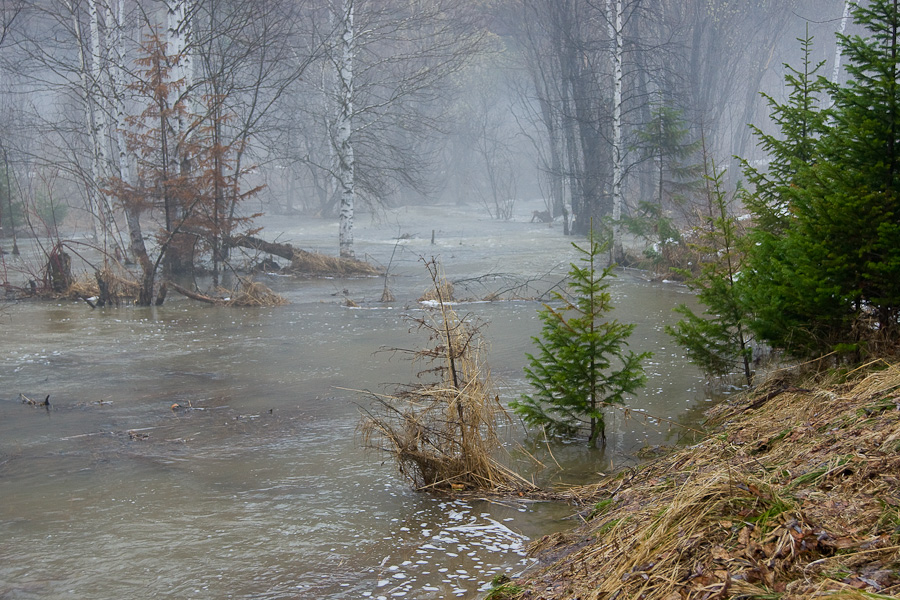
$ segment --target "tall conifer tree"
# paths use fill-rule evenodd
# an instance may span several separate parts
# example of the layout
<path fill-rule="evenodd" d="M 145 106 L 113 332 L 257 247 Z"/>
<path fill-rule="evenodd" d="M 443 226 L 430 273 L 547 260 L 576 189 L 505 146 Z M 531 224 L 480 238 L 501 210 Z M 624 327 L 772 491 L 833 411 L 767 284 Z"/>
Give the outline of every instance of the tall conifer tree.
<path fill-rule="evenodd" d="M 857 4 L 852 11 L 855 22 L 867 30 L 867 36 L 839 36 L 850 80 L 843 86 L 831 85 L 829 90 L 834 100 L 830 126 L 821 141 L 822 160 L 817 164 L 814 184 L 808 187 L 810 215 L 806 238 L 809 254 L 818 258 L 825 283 L 822 287 L 850 311 L 851 319 L 845 324 L 843 342 L 855 345 L 867 338 L 892 339 L 896 337 L 898 312 L 900 308 L 900 80 L 900 0 L 873 0 L 865 6 Z"/>
<path fill-rule="evenodd" d="M 770 344 L 800 357 L 849 352 L 855 358 L 866 352 L 879 352 L 897 342 L 900 301 L 900 65 L 900 0 L 873 0 L 865 6 L 853 4 L 853 21 L 866 30 L 866 35 L 837 36 L 847 62 L 848 83 L 841 85 L 820 78 L 813 84 L 807 55 L 805 75 L 788 81 L 793 93 L 787 105 L 773 105 L 773 113 L 782 130 L 782 140 L 760 136 L 773 159 L 766 177 L 748 169 L 748 177 L 756 186 L 756 195 L 747 199 L 757 221 L 746 284 L 750 303 L 757 313 L 753 328 Z M 827 89 L 833 101 L 833 107 L 817 115 L 811 95 Z"/>
<path fill-rule="evenodd" d="M 744 173 L 751 188 L 742 197 L 745 206 L 753 216 L 754 228 L 750 235 L 740 286 L 743 290 L 747 313 L 753 313 L 752 328 L 771 345 L 797 355 L 815 354 L 824 340 L 832 337 L 828 323 L 840 320 L 841 307 L 817 294 L 818 282 L 813 261 L 796 246 L 803 234 L 803 222 L 808 216 L 808 195 L 804 192 L 812 178 L 812 168 L 819 160 L 818 138 L 823 134 L 825 115 L 818 109 L 826 81 L 817 75 L 824 63 L 812 64 L 812 37 L 799 38 L 802 52 L 802 65 L 799 70 L 786 64 L 785 85 L 788 91 L 787 101 L 780 103 L 770 96 L 764 95 L 770 109 L 770 117 L 778 129 L 778 134 L 765 134 L 759 127 L 751 126 L 761 148 L 768 152 L 769 160 L 764 170 L 743 161 Z"/>

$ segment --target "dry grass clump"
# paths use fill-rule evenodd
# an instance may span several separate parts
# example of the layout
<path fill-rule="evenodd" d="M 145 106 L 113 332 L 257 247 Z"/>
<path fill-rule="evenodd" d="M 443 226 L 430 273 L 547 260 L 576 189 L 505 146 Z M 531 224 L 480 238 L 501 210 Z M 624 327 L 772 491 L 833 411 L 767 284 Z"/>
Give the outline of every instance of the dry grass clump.
<path fill-rule="evenodd" d="M 244 278 L 240 278 L 238 283 L 228 299 L 223 302 L 226 306 L 249 307 L 262 307 L 281 306 L 287 304 L 287 299 L 272 290 L 263 284 Z"/>
<path fill-rule="evenodd" d="M 64 298 L 71 300 L 77 300 L 86 297 L 99 296 L 99 286 L 96 278 L 85 273 L 75 276 L 75 280 L 71 283 L 63 295 Z"/>
<path fill-rule="evenodd" d="M 442 277 L 436 282 L 436 284 L 427 290 L 425 292 L 418 300 L 418 302 L 450 302 L 454 300 L 454 285 Z"/>
<path fill-rule="evenodd" d="M 408 352 L 412 359 L 424 362 L 419 378 L 427 382 L 404 387 L 391 396 L 374 394 L 371 406 L 364 409 L 360 429 L 365 447 L 389 453 L 395 459 L 401 473 L 417 490 L 503 490 L 524 489 L 531 486 L 494 458 L 501 447 L 496 430 L 497 419 L 505 412 L 493 390 L 488 369 L 482 358 L 482 344 L 478 326 L 460 318 L 448 305 L 440 302 L 435 309 L 419 319 L 413 319 L 414 325 L 428 333 L 431 346 L 421 350 Z M 438 286 L 437 273 L 434 269 L 431 273 Z"/>
<path fill-rule="evenodd" d="M 139 293 L 139 284 L 132 275 L 123 269 L 117 269 L 112 266 L 107 266 L 90 275 L 85 273 L 76 277 L 63 296 L 73 300 L 91 298 L 97 298 L 96 302 L 98 306 L 115 305 L 136 299 Z"/>
<path fill-rule="evenodd" d="M 595 504 L 585 525 L 576 532 L 545 537 L 532 548 L 544 565 L 524 578 L 521 599 L 621 599 L 670 600 L 740 598 L 796 600 L 814 598 L 894 598 L 900 595 L 900 365 L 891 365 L 860 379 L 815 390 L 779 385 L 727 406 L 717 417 L 725 423 L 720 434 L 643 466 L 571 492 L 572 499 Z"/>
<path fill-rule="evenodd" d="M 381 270 L 366 262 L 354 259 L 350 259 L 331 256 L 315 252 L 310 252 L 302 250 L 295 250 L 290 266 L 287 270 L 295 274 L 312 275 L 368 276 L 381 274 Z"/>

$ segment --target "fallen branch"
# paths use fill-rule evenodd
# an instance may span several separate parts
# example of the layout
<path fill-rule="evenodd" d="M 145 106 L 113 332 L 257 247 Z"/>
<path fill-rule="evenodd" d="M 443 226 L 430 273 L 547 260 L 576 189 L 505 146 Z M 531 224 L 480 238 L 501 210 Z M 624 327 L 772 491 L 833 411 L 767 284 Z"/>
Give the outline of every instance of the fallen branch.
<path fill-rule="evenodd" d="M 169 286 L 175 291 L 180 294 L 191 299 L 210 304 L 217 305 L 223 305 L 225 300 L 208 296 L 197 292 L 193 292 L 173 282 L 168 282 Z"/>
<path fill-rule="evenodd" d="M 227 237 L 225 241 L 227 245 L 235 247 L 242 247 L 275 255 L 290 261 L 297 254 L 301 254 L 307 251 L 295 248 L 290 244 L 269 242 L 260 238 L 248 235 L 238 235 L 240 236 Z"/>
<path fill-rule="evenodd" d="M 356 275 L 372 275 L 379 274 L 381 270 L 370 264 L 359 260 L 330 256 L 315 252 L 311 252 L 297 248 L 287 243 L 274 243 L 249 235 L 242 235 L 227 238 L 226 243 L 231 246 L 245 248 L 274 255 L 291 261 L 291 266 L 285 270 L 297 273 Z"/>

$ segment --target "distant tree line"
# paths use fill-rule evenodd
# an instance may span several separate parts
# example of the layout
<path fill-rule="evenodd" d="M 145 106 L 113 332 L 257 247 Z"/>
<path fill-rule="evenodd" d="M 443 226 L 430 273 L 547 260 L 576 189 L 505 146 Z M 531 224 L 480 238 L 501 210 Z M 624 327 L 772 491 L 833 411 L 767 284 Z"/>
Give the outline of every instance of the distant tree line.
<path fill-rule="evenodd" d="M 644 215 L 656 220 L 649 228 L 658 242 L 672 239 L 665 219 L 682 222 L 697 211 L 689 189 L 704 150 L 711 156 L 743 155 L 750 139 L 745 124 L 754 120 L 761 105 L 756 92 L 769 81 L 784 44 L 811 9 L 839 14 L 843 2 L 702 0 L 494 0 L 490 1 L 304 0 L 49 0 L 42 2 L 4 2 L 0 15 L 0 157 L 8 186 L 0 194 L 0 226 L 4 235 L 62 213 L 39 205 L 63 202 L 79 210 L 68 213 L 91 231 L 98 247 L 111 258 L 139 263 L 149 303 L 158 295 L 157 271 L 171 273 L 203 267 L 217 279 L 229 258 L 228 236 L 252 227 L 249 218 L 264 206 L 287 214 L 314 213 L 340 220 L 339 254 L 353 257 L 353 213 L 362 204 L 421 202 L 440 197 L 481 204 L 492 218 L 510 219 L 518 196 L 545 197 L 549 209 L 571 233 L 586 234 L 591 222 L 608 226 L 619 258 L 627 218 Z"/>

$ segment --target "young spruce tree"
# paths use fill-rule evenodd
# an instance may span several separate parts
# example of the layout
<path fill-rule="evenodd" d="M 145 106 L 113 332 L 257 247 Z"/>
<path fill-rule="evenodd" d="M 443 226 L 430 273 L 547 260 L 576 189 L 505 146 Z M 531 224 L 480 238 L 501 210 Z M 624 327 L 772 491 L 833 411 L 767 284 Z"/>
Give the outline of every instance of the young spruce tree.
<path fill-rule="evenodd" d="M 777 128 L 777 134 L 765 134 L 759 127 L 750 126 L 769 159 L 764 170 L 743 161 L 743 169 L 749 185 L 743 196 L 744 205 L 752 215 L 753 228 L 749 235 L 746 258 L 741 279 L 746 305 L 752 309 L 751 329 L 770 346 L 798 357 L 815 355 L 828 339 L 833 338 L 834 325 L 842 320 L 843 308 L 827 293 L 822 293 L 818 258 L 803 250 L 807 220 L 810 215 L 809 190 L 815 183 L 814 167 L 820 160 L 819 139 L 826 129 L 825 114 L 819 108 L 826 81 L 817 74 L 823 63 L 812 63 L 812 37 L 801 38 L 802 63 L 799 69 L 786 65 L 785 87 L 788 92 L 787 99 L 781 102 L 765 95 L 770 111 L 770 118 Z"/>
<path fill-rule="evenodd" d="M 852 13 L 855 22 L 867 30 L 864 36 L 837 36 L 847 63 L 847 84 L 828 86 L 835 105 L 829 114 L 830 122 L 820 141 L 821 160 L 815 165 L 816 185 L 807 187 L 809 211 L 805 218 L 801 250 L 816 261 L 821 280 L 819 290 L 846 311 L 840 337 L 831 349 L 854 351 L 854 355 L 890 351 L 900 339 L 898 320 L 900 316 L 900 0 L 873 0 L 855 5 Z"/>
<path fill-rule="evenodd" d="M 634 325 L 606 319 L 605 315 L 612 309 L 607 280 L 612 274 L 612 266 L 601 269 L 598 264 L 605 247 L 597 242 L 591 232 L 587 249 L 572 245 L 581 254 L 580 265 L 572 262 L 567 286 L 570 294 L 554 293 L 554 299 L 562 305 L 557 308 L 547 305 L 538 313 L 543 324 L 541 338 L 532 338 L 538 349 L 537 357 L 527 353 L 526 377 L 535 392 L 511 403 L 511 407 L 530 425 L 546 427 L 550 432 L 572 436 L 585 429 L 589 431 L 589 445 L 596 446 L 598 438 L 606 445 L 604 405 L 623 404 L 625 395 L 633 393 L 645 384 L 646 379 L 641 362 L 650 356 L 649 352 L 638 354 L 626 350 L 628 337 L 633 333 Z"/>
<path fill-rule="evenodd" d="M 703 226 L 697 228 L 699 242 L 691 246 L 705 259 L 700 266 L 700 274 L 687 281 L 687 285 L 696 293 L 699 300 L 705 307 L 704 315 L 697 315 L 684 303 L 674 310 L 684 317 L 674 326 L 667 326 L 666 331 L 684 348 L 689 359 L 703 369 L 707 374 L 720 376 L 732 373 L 740 365 L 748 386 L 752 385 L 752 349 L 750 335 L 746 325 L 747 314 L 737 282 L 744 255 L 740 247 L 743 234 L 741 226 L 729 210 L 730 198 L 722 188 L 723 171 L 718 171 L 712 164 L 712 173 L 708 177 L 710 182 L 709 203 L 716 214 L 706 217 Z"/>

